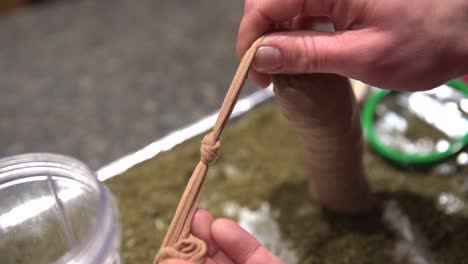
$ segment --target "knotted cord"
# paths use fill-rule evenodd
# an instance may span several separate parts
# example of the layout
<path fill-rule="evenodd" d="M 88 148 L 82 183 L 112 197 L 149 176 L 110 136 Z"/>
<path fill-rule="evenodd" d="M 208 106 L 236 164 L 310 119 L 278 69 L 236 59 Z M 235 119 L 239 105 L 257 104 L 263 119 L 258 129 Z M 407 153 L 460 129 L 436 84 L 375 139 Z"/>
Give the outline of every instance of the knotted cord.
<path fill-rule="evenodd" d="M 261 42 L 262 38 L 258 38 L 252 45 L 243 57 L 240 63 L 220 109 L 218 117 L 214 126 L 213 131 L 206 135 L 201 142 L 201 158 L 194 170 L 190 179 L 185 189 L 169 228 L 163 241 L 159 252 L 153 263 L 156 264 L 163 260 L 171 258 L 177 258 L 192 261 L 193 263 L 200 264 L 204 263 L 207 249 L 205 243 L 191 234 L 191 224 L 201 190 L 208 168 L 218 157 L 220 145 L 220 136 L 229 118 L 243 86 L 252 61 Z"/>

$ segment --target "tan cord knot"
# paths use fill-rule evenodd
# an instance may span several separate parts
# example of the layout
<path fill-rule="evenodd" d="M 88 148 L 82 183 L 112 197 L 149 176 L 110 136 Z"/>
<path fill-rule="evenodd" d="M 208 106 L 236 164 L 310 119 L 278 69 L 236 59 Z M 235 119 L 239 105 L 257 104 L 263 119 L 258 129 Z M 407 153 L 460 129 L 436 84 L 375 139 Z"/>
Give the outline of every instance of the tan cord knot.
<path fill-rule="evenodd" d="M 204 258 L 206 251 L 206 245 L 201 241 L 197 239 L 197 245 L 193 244 L 194 237 L 190 236 L 188 241 L 186 237 L 190 234 L 190 226 L 192 222 L 197 202 L 210 164 L 214 162 L 218 156 L 220 147 L 219 138 L 231 114 L 245 80 L 256 51 L 260 45 L 262 38 L 258 38 L 252 45 L 243 57 L 231 84 L 221 107 L 215 124 L 212 132 L 204 137 L 201 143 L 201 156 L 200 161 L 195 168 L 188 182 L 162 244 L 160 252 L 155 258 L 154 264 L 160 263 L 159 261 L 173 257 L 186 259 L 198 264 L 204 262 Z"/>
<path fill-rule="evenodd" d="M 207 246 L 203 241 L 192 235 L 190 237 L 185 239 L 180 240 L 172 246 L 162 248 L 159 253 L 157 259 L 155 263 L 159 263 L 165 260 L 173 258 L 187 260 L 195 264 L 204 264 L 207 250 Z"/>
<path fill-rule="evenodd" d="M 201 143 L 201 151 L 200 149 L 201 155 L 201 161 L 207 165 L 211 165 L 217 158 L 219 154 L 220 144 L 221 146 L 220 140 L 216 141 L 212 133 L 208 133 L 203 139 Z"/>

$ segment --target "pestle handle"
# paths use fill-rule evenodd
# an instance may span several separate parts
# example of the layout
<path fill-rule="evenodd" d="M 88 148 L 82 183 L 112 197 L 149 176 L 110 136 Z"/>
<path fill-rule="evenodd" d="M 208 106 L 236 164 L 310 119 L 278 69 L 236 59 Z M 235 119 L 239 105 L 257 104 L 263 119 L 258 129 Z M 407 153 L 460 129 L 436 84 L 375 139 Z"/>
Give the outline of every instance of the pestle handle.
<path fill-rule="evenodd" d="M 363 145 L 359 111 L 348 78 L 331 74 L 309 74 L 307 75 L 274 75 L 273 80 L 275 94 L 283 114 L 299 136 L 305 150 L 306 160 L 306 172 L 309 178 L 309 191 L 314 199 L 327 208 L 337 212 L 352 213 L 366 211 L 372 207 L 372 199 L 363 168 Z"/>

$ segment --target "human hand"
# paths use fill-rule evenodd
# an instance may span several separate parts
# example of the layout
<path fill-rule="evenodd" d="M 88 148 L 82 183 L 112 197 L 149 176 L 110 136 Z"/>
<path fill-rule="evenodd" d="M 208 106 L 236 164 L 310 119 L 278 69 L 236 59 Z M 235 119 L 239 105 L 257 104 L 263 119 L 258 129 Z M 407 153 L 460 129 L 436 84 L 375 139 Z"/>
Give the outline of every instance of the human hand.
<path fill-rule="evenodd" d="M 212 215 L 205 210 L 198 209 L 194 217 L 192 224 L 192 231 L 194 235 L 201 239 L 206 243 L 208 248 L 207 253 L 208 257 L 205 264 L 244 264 L 263 263 L 278 264 L 283 263 L 280 259 L 275 256 L 259 243 L 256 239 L 234 222 L 226 219 L 214 219 Z M 190 262 L 176 259 L 170 259 L 162 263 L 167 264 L 190 264 Z"/>
<path fill-rule="evenodd" d="M 256 55 L 254 63 L 256 71 L 251 71 L 251 76 L 257 84 L 263 87 L 267 86 L 271 80 L 270 76 L 259 72 L 271 74 L 298 74 L 324 72 L 347 76 L 383 88 L 413 91 L 433 88 L 449 80 L 460 76 L 468 72 L 468 0 L 395 0 L 391 1 L 371 0 L 246 0 L 244 13 L 239 30 L 237 46 L 237 53 L 242 56 L 254 40 L 267 33 L 283 30 L 266 36 Z M 336 32 L 319 32 L 311 30 L 314 18 L 318 16 L 329 16 L 334 25 Z"/>

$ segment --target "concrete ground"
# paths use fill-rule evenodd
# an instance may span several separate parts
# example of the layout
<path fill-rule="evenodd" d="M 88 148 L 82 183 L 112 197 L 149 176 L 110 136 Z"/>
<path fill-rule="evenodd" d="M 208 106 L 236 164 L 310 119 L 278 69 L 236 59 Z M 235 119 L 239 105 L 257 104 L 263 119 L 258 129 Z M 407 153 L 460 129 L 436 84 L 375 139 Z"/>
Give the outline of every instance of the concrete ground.
<path fill-rule="evenodd" d="M 66 1 L 46 1 L 0 16 L 0 156 L 39 151 L 53 152 L 70 155 L 82 160 L 94 169 L 137 149 L 177 128 L 181 127 L 202 117 L 218 108 L 238 63 L 235 53 L 235 43 L 238 24 L 242 15 L 243 1 L 227 1 L 141 0 L 137 1 L 117 0 L 72 0 Z"/>

